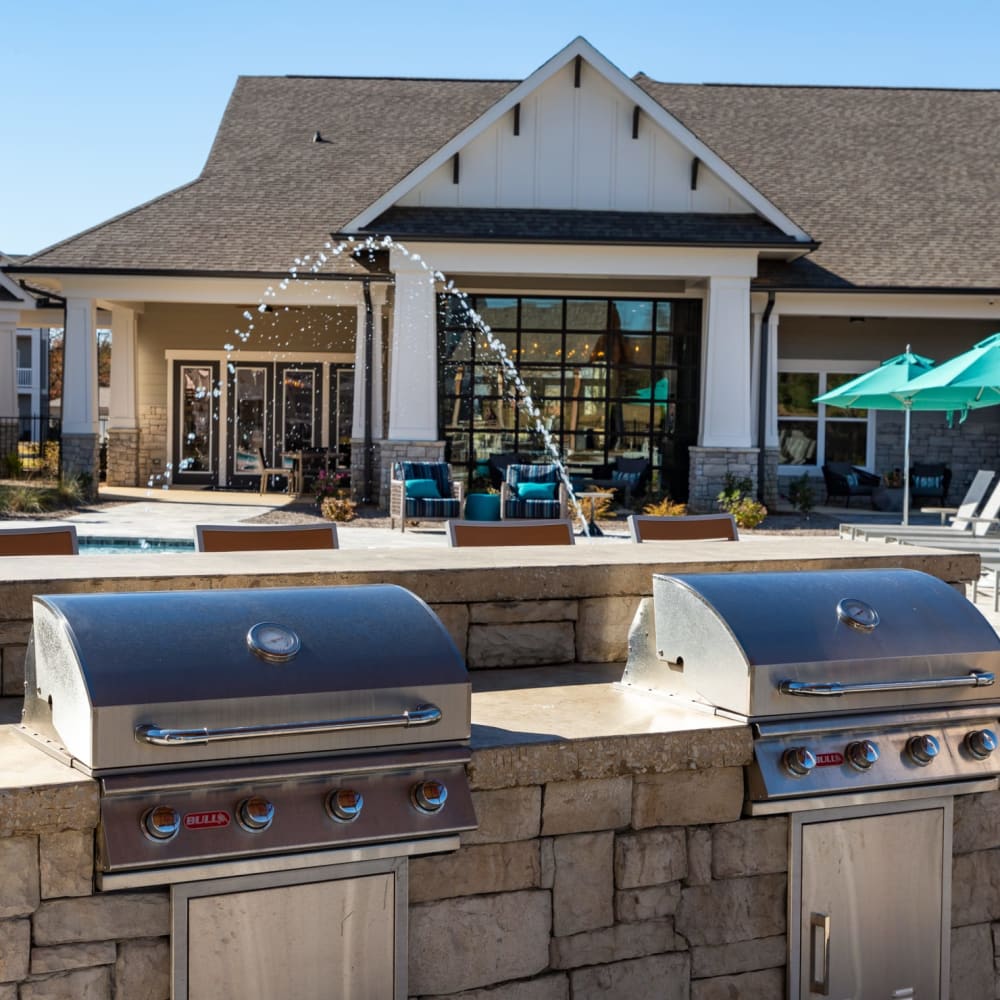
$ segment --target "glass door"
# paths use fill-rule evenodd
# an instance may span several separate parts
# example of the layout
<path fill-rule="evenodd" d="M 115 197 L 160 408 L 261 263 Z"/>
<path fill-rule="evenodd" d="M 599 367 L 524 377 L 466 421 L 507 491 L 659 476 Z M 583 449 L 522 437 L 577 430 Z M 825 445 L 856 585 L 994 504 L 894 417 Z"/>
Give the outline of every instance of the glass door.
<path fill-rule="evenodd" d="M 179 484 L 208 484 L 216 481 L 218 470 L 218 388 L 219 366 L 217 362 L 176 362 L 174 366 L 174 421 L 173 438 L 174 474 L 171 480 Z"/>
<path fill-rule="evenodd" d="M 273 373 L 273 365 L 268 363 L 234 365 L 231 372 L 230 392 L 232 419 L 232 430 L 229 454 L 229 480 L 234 485 L 250 485 L 259 481 L 262 451 L 266 462 L 270 460 L 269 452 L 271 440 L 272 417 L 269 409 L 270 399 L 269 389 Z"/>
<path fill-rule="evenodd" d="M 355 369 L 353 365 L 332 365 L 330 377 L 330 394 L 329 439 L 331 453 L 336 453 L 336 468 L 350 471 L 351 466 L 351 442 L 353 430 L 354 382 Z"/>
<path fill-rule="evenodd" d="M 322 366 L 317 364 L 278 365 L 277 377 L 281 418 L 277 429 L 276 454 L 267 458 L 276 465 L 282 453 L 320 447 L 321 376 Z"/>

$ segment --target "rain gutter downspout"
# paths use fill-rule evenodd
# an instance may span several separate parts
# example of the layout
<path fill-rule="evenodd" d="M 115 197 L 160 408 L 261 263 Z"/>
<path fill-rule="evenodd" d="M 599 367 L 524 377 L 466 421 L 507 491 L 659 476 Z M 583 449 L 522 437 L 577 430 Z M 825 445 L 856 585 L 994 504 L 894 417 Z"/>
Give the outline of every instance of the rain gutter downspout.
<path fill-rule="evenodd" d="M 374 315 L 372 302 L 370 277 L 362 280 L 365 314 L 365 347 L 364 354 L 365 362 L 364 385 L 363 475 L 364 479 L 362 501 L 367 504 L 371 504 L 374 493 L 374 449 L 372 427 L 372 402 L 374 330 Z"/>
<path fill-rule="evenodd" d="M 767 362 L 769 350 L 769 320 L 775 304 L 775 293 L 770 291 L 765 309 L 761 320 L 760 355 L 758 379 L 758 419 L 757 423 L 758 453 L 757 484 L 757 497 L 760 502 L 764 502 L 766 471 L 766 460 L 765 447 L 767 424 L 768 368 Z"/>

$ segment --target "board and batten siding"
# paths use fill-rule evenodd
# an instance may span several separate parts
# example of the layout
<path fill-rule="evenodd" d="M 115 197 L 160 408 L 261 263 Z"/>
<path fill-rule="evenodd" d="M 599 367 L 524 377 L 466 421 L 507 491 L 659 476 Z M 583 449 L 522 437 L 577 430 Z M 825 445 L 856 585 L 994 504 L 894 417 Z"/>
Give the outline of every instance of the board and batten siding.
<path fill-rule="evenodd" d="M 565 209 L 670 212 L 753 213 L 753 209 L 701 163 L 695 191 L 691 186 L 693 154 L 646 115 L 640 113 L 638 138 L 632 139 L 634 103 L 600 74 L 583 65 L 580 88 L 574 87 L 574 66 L 570 63 L 537 88 L 520 106 L 520 135 L 514 135 L 512 111 L 460 150 L 459 183 L 454 183 L 453 162 L 446 162 L 397 202 L 403 206 Z"/>

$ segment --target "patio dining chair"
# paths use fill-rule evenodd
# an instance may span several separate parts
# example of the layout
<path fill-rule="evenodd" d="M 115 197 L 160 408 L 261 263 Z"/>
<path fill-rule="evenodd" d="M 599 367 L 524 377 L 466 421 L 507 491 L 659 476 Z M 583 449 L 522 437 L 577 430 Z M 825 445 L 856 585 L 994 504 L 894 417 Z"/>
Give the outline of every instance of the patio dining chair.
<path fill-rule="evenodd" d="M 399 521 L 401 531 L 405 531 L 407 522 L 444 521 L 461 516 L 465 485 L 453 479 L 451 465 L 446 462 L 405 461 L 394 462 L 390 485 L 390 527 L 395 529 L 395 522 Z"/>
<path fill-rule="evenodd" d="M 339 545 L 336 524 L 298 524 L 286 525 L 250 524 L 222 524 L 218 525 L 202 524 L 196 526 L 195 546 L 197 552 L 218 552 L 323 549 L 338 549 Z"/>
<path fill-rule="evenodd" d="M 491 522 L 452 520 L 448 521 L 449 542 L 452 547 L 481 546 L 568 545 L 576 544 L 572 522 L 567 519 L 521 520 Z"/>
<path fill-rule="evenodd" d="M 566 519 L 568 515 L 568 493 L 556 464 L 513 464 L 506 467 L 505 480 L 501 485 L 501 519 Z"/>
<path fill-rule="evenodd" d="M 53 555 L 77 555 L 79 550 L 76 526 L 71 523 L 48 524 L 35 524 L 27 526 L 0 526 L 0 556 Z"/>
<path fill-rule="evenodd" d="M 673 516 L 633 515 L 628 518 L 633 542 L 709 540 L 737 541 L 739 537 L 736 523 L 732 514 L 726 513 L 716 514 Z"/>

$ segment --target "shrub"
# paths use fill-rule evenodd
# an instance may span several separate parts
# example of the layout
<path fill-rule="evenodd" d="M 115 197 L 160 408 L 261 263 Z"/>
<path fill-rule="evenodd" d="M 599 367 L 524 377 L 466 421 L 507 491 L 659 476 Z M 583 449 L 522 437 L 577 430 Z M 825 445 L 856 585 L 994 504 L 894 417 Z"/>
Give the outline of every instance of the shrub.
<path fill-rule="evenodd" d="M 752 483 L 749 478 L 735 476 L 731 473 L 727 473 L 724 480 L 724 488 L 717 496 L 717 501 L 721 509 L 731 514 L 740 528 L 752 529 L 758 526 L 767 516 L 767 508 L 751 496 Z"/>
<path fill-rule="evenodd" d="M 758 527 L 767 516 L 768 512 L 766 507 L 758 501 L 751 497 L 743 497 L 731 505 L 729 509 L 739 527 L 745 529 L 752 529 Z"/>
<path fill-rule="evenodd" d="M 788 496 L 793 507 L 804 515 L 809 515 L 815 504 L 815 494 L 812 481 L 807 472 L 800 476 L 789 485 Z"/>
<path fill-rule="evenodd" d="M 342 496 L 326 496 L 320 502 L 320 510 L 323 517 L 328 520 L 338 522 L 346 522 L 354 519 L 356 515 L 356 504 L 349 496 L 345 489 Z"/>
<path fill-rule="evenodd" d="M 687 508 L 686 504 L 673 501 L 667 493 L 660 497 L 653 499 L 646 503 L 642 510 L 644 514 L 655 516 L 684 516 L 687 512 Z"/>

